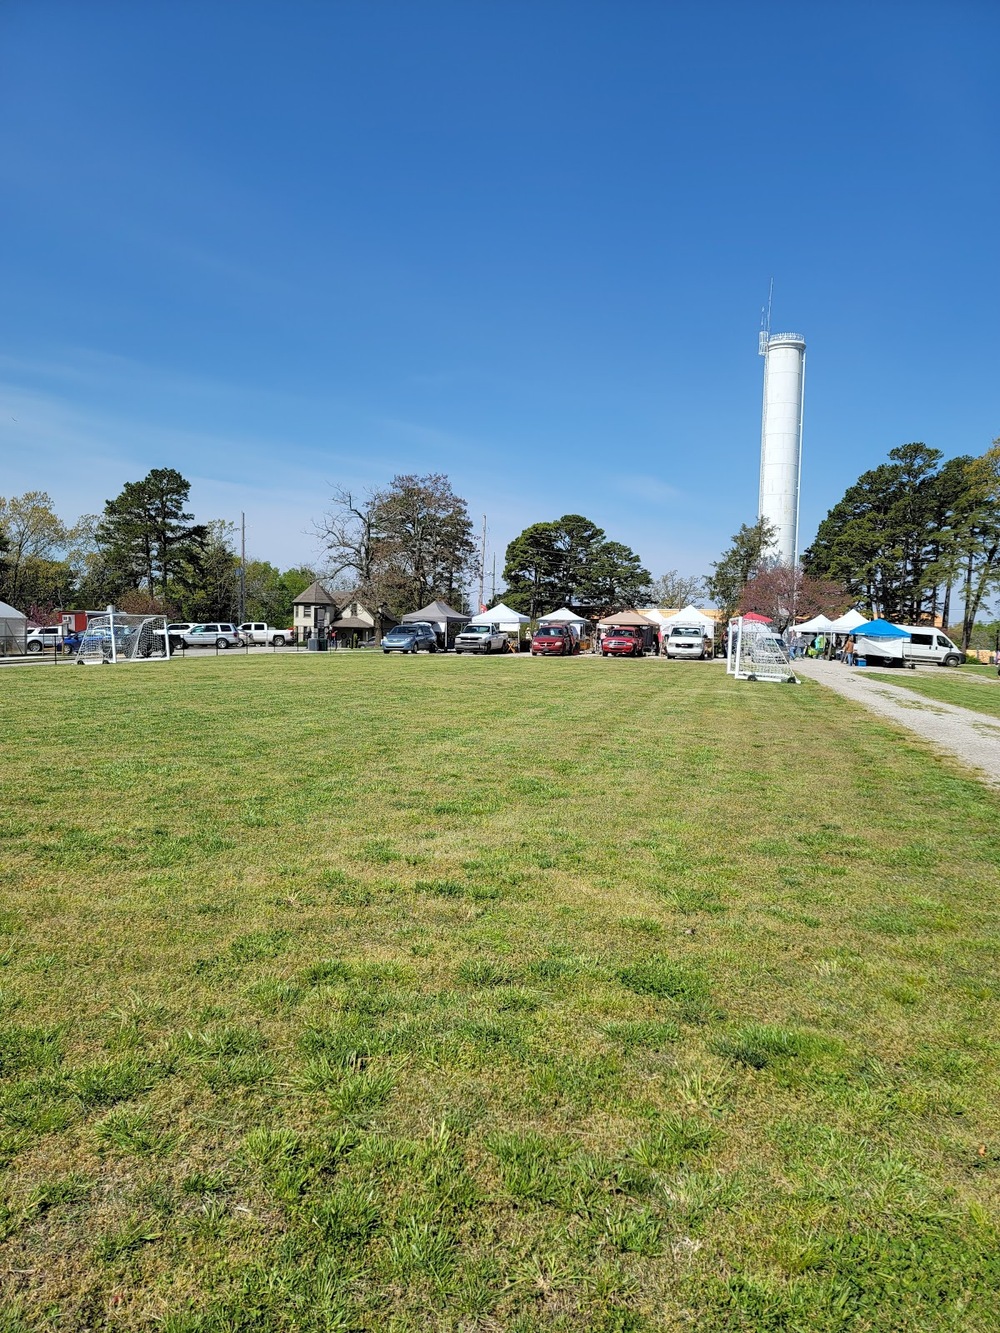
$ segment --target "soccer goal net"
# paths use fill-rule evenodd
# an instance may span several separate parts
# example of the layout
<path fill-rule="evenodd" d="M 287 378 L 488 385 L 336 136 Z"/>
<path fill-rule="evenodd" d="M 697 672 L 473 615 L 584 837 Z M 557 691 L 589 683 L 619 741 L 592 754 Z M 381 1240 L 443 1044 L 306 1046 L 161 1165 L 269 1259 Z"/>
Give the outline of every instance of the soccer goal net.
<path fill-rule="evenodd" d="M 727 662 L 727 672 L 736 678 L 751 681 L 776 681 L 788 683 L 798 683 L 784 644 L 768 624 L 743 617 L 733 617 L 729 623 Z"/>
<path fill-rule="evenodd" d="M 97 616 L 91 616 L 78 651 L 78 661 L 82 664 L 127 661 L 155 658 L 165 659 L 170 656 L 166 617 L 135 615 L 115 612 Z"/>

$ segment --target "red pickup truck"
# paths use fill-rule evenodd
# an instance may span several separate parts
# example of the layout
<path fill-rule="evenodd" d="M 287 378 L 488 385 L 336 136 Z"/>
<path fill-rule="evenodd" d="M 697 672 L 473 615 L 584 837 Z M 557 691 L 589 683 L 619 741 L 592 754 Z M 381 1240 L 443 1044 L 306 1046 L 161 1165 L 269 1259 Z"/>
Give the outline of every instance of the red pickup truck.
<path fill-rule="evenodd" d="M 644 655 L 643 629 L 636 626 L 613 626 L 603 634 L 601 642 L 601 654 L 606 657 L 610 655 L 629 656 L 638 658 Z"/>

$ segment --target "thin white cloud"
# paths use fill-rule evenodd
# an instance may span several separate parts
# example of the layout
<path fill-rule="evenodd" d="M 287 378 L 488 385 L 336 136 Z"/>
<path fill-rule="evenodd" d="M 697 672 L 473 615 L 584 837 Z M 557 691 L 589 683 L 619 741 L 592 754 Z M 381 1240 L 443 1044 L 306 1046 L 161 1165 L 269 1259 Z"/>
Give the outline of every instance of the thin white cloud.
<path fill-rule="evenodd" d="M 634 474 L 621 474 L 611 479 L 612 487 L 621 494 L 638 499 L 659 504 L 671 503 L 675 501 L 684 501 L 689 498 L 685 492 L 652 475 Z"/>

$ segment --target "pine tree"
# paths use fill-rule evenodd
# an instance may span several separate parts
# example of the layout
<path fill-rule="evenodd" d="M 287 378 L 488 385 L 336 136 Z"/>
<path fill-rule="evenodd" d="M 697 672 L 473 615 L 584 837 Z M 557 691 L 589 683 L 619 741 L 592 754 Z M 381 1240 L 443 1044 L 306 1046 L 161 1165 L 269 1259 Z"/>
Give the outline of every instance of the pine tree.
<path fill-rule="evenodd" d="M 186 511 L 191 485 L 173 468 L 152 469 L 141 481 L 127 483 L 118 497 L 107 502 L 97 530 L 97 539 L 103 550 L 105 565 L 115 571 L 122 586 L 148 591 L 151 597 L 166 597 L 169 582 L 175 580 L 188 587 L 196 580 L 201 548 L 208 536 L 206 526 L 192 523 L 193 515 Z"/>

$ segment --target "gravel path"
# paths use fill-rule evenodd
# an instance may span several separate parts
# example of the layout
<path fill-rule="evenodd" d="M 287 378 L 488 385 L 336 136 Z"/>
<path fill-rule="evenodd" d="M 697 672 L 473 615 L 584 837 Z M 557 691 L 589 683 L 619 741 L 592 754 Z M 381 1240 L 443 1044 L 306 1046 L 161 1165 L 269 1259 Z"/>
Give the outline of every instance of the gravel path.
<path fill-rule="evenodd" d="M 906 689 L 872 677 L 865 668 L 853 668 L 834 663 L 802 659 L 794 663 L 796 673 L 830 688 L 911 731 L 976 769 L 988 784 L 1000 787 L 1000 721 L 968 709 L 930 699 Z"/>

